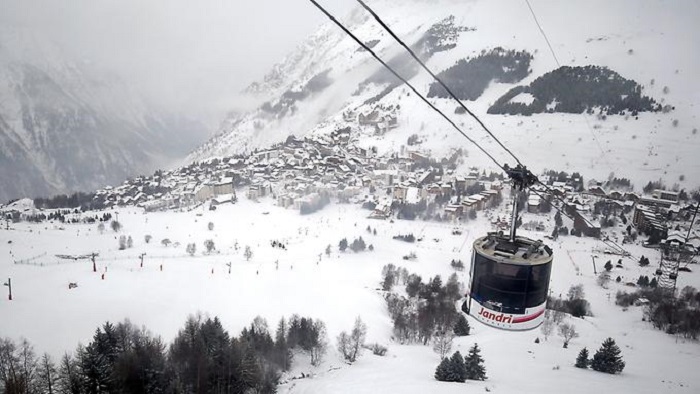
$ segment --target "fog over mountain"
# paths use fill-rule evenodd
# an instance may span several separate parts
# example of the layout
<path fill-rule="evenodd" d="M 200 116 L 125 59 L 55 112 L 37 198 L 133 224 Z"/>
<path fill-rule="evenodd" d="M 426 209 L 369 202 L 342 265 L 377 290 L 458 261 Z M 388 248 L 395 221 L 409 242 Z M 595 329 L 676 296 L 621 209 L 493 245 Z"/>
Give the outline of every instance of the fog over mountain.
<path fill-rule="evenodd" d="M 292 49 L 322 21 L 306 2 L 263 1 L 252 3 L 206 1 L 194 3 L 185 1 L 92 1 L 0 0 L 0 162 L 1 200 L 91 189 L 120 182 L 129 177 L 180 163 L 186 154 L 208 138 L 228 112 L 235 111 L 246 103 L 238 99 L 239 91 Z M 340 13 L 347 6 L 336 0 Z"/>
<path fill-rule="evenodd" d="M 68 0 L 59 2 L 47 0 L 0 0 L 0 26 L 29 30 L 61 47 L 70 58 L 119 75 L 127 82 L 135 85 L 156 103 L 200 116 L 217 125 L 223 112 L 230 110 L 238 92 L 253 80 L 261 77 L 275 63 L 279 61 L 325 20 L 308 1 L 263 0 L 253 2 L 205 0 L 196 2 L 183 0 L 159 1 Z M 343 16 L 356 3 L 350 0 L 331 0 L 324 3 L 332 10 Z"/>

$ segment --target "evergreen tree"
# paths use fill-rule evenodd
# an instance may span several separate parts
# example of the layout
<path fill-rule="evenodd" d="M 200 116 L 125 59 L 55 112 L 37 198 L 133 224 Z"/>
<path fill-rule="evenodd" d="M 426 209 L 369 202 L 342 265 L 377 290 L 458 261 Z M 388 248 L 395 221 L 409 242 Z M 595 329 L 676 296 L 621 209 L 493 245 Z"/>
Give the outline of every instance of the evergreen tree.
<path fill-rule="evenodd" d="M 436 380 L 441 381 L 448 381 L 448 379 L 450 372 L 451 366 L 450 362 L 451 363 L 450 359 L 444 357 L 436 369 L 434 376 Z"/>
<path fill-rule="evenodd" d="M 58 372 L 57 392 L 71 394 L 79 394 L 83 392 L 82 388 L 83 386 L 82 377 L 80 373 L 80 368 L 79 361 L 65 353 L 61 360 Z M 78 347 L 77 355 L 82 353 L 82 348 Z"/>
<path fill-rule="evenodd" d="M 485 368 L 483 364 L 484 361 L 480 354 L 480 350 L 476 342 L 470 350 L 468 355 L 465 360 L 466 370 L 466 378 L 470 380 L 486 380 L 486 372 Z"/>
<path fill-rule="evenodd" d="M 470 333 L 470 326 L 466 317 L 462 314 L 461 313 L 455 325 L 454 330 L 455 335 L 460 336 L 468 336 Z"/>
<path fill-rule="evenodd" d="M 587 369 L 589 364 L 589 360 L 588 358 L 589 356 L 587 348 L 584 347 L 579 353 L 576 359 L 575 366 L 578 368 L 582 368 Z"/>
<path fill-rule="evenodd" d="M 612 270 L 613 266 L 610 260 L 608 260 L 604 266 L 605 270 L 609 272 L 610 271 Z"/>
<path fill-rule="evenodd" d="M 650 282 L 649 285 L 651 288 L 656 288 L 658 286 L 658 282 L 656 277 L 653 277 Z"/>
<path fill-rule="evenodd" d="M 289 349 L 287 341 L 287 324 L 284 318 L 281 318 L 278 325 L 275 337 L 275 356 L 276 362 L 283 371 L 287 371 L 291 367 L 292 355 L 291 351 Z"/>
<path fill-rule="evenodd" d="M 600 349 L 595 354 L 591 362 L 591 368 L 597 371 L 613 374 L 622 372 L 625 366 L 625 362 L 622 360 L 621 351 L 612 338 L 608 338 L 603 343 Z"/>
<path fill-rule="evenodd" d="M 465 380 L 469 378 L 469 374 L 467 369 L 467 365 L 459 350 L 452 355 L 450 359 L 448 375 L 448 381 L 459 382 L 465 382 Z"/>

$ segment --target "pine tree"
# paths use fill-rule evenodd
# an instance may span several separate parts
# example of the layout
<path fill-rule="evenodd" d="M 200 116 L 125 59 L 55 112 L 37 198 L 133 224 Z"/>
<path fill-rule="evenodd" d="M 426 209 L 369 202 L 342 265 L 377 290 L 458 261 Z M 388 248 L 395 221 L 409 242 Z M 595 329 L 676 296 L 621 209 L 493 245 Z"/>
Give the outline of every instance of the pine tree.
<path fill-rule="evenodd" d="M 612 338 L 608 338 L 603 343 L 601 347 L 592 358 L 591 365 L 592 369 L 600 372 L 604 372 L 614 374 L 622 372 L 625 366 L 625 362 L 622 360 L 621 351 Z"/>
<path fill-rule="evenodd" d="M 656 288 L 658 286 L 658 282 L 656 277 L 653 277 L 650 282 L 649 285 L 651 288 Z"/>
<path fill-rule="evenodd" d="M 589 360 L 588 358 L 589 356 L 587 348 L 584 347 L 577 356 L 575 364 L 576 367 L 579 368 L 587 369 L 589 364 Z"/>
<path fill-rule="evenodd" d="M 449 373 L 451 368 L 450 359 L 444 357 L 436 369 L 434 376 L 436 380 L 441 381 L 448 381 L 448 379 Z"/>
<path fill-rule="evenodd" d="M 612 270 L 613 266 L 610 260 L 608 260 L 604 266 L 605 270 L 609 272 L 610 271 Z"/>
<path fill-rule="evenodd" d="M 460 336 L 468 336 L 470 333 L 470 326 L 468 322 L 468 321 L 464 315 L 460 314 L 460 316 L 457 321 L 455 325 L 454 330 L 455 335 Z"/>
<path fill-rule="evenodd" d="M 470 377 L 467 369 L 467 365 L 464 359 L 459 351 L 456 351 L 450 359 L 448 375 L 448 381 L 457 382 L 465 382 L 466 379 Z"/>
<path fill-rule="evenodd" d="M 480 355 L 480 350 L 477 343 L 471 348 L 467 357 L 465 361 L 466 369 L 466 378 L 472 380 L 486 380 L 486 372 L 485 368 L 483 364 L 484 360 Z"/>

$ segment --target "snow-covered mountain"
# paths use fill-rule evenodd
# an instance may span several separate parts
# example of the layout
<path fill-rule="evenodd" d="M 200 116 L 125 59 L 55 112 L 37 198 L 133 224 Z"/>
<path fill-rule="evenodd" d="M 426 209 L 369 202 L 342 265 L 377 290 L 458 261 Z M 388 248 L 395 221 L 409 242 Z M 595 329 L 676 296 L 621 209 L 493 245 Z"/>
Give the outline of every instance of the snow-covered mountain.
<path fill-rule="evenodd" d="M 113 75 L 99 73 L 87 64 L 73 62 L 55 45 L 44 38 L 22 30 L 2 29 L 0 35 L 0 185 L 0 201 L 26 196 L 30 197 L 81 190 L 92 190 L 103 185 L 119 183 L 128 177 L 148 172 L 177 160 L 203 140 L 202 126 L 160 110 L 147 103 L 135 89 Z"/>
<path fill-rule="evenodd" d="M 410 0 L 402 2 L 377 0 L 367 1 L 394 31 L 422 55 L 431 69 L 442 74 L 455 90 L 463 91 L 466 104 L 485 121 L 504 143 L 537 172 L 546 168 L 579 171 L 588 177 L 607 178 L 612 173 L 630 178 L 638 187 L 650 179 L 664 178 L 668 184 L 683 184 L 700 173 L 700 161 L 693 160 L 700 143 L 696 105 L 700 100 L 700 83 L 693 73 L 700 63 L 696 49 L 700 39 L 695 21 L 700 14 L 700 4 L 691 2 L 649 1 L 615 1 L 570 2 L 535 0 L 530 3 L 552 47 L 551 51 L 527 6 L 523 1 Z M 190 161 L 247 152 L 283 141 L 288 135 L 302 136 L 350 127 L 363 145 L 378 147 L 379 152 L 400 151 L 411 135 L 417 135 L 418 145 L 408 146 L 440 156 L 459 146 L 471 153 L 469 165 L 488 166 L 493 164 L 387 73 L 335 25 L 327 23 L 268 73 L 264 80 L 251 85 L 244 94 L 261 100 L 258 109 L 226 118 L 217 135 L 188 157 Z M 455 113 L 456 103 L 434 95 L 431 78 L 416 65 L 366 11 L 358 8 L 342 19 L 348 27 L 426 95 L 431 91 L 431 102 L 454 117 L 464 129 L 502 162 L 513 162 L 468 115 Z M 539 108 L 532 116 L 516 115 L 500 108 L 488 111 L 496 103 Z M 557 81 L 560 89 L 552 94 L 547 84 Z M 370 116 L 369 121 L 359 122 L 358 115 Z M 568 80 L 559 79 L 572 71 L 575 75 Z"/>

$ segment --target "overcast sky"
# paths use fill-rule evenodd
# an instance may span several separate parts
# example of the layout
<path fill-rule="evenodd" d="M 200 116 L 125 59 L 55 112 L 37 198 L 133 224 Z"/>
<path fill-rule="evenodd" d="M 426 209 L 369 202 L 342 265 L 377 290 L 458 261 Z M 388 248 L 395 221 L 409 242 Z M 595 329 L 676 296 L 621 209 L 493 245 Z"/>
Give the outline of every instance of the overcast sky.
<path fill-rule="evenodd" d="M 130 82 L 137 84 L 152 97 L 171 106 L 191 107 L 193 111 L 212 110 L 216 113 L 227 111 L 234 94 L 254 80 L 261 78 L 272 65 L 280 60 L 323 22 L 325 17 L 307 0 L 0 0 L 0 25 L 25 28 L 50 37 L 71 56 L 117 72 Z M 320 2 L 339 15 L 345 15 L 355 4 L 355 0 L 321 0 Z"/>

